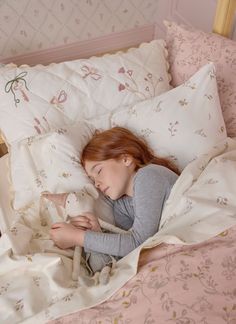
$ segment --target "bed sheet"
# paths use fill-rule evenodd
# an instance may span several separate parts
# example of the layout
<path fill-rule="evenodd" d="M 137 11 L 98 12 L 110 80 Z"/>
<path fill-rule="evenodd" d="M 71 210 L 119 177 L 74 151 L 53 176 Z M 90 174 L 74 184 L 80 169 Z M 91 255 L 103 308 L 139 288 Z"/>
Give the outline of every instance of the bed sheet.
<path fill-rule="evenodd" d="M 92 308 L 71 314 L 49 322 L 47 324 L 66 324 L 79 323 L 83 324 L 100 323 L 127 323 L 131 324 L 144 323 L 160 323 L 193 324 L 197 323 L 208 324 L 236 324 L 236 225 L 217 236 L 203 243 L 192 246 L 162 244 L 152 249 L 142 251 L 139 262 L 137 275 L 131 279 L 117 292 L 105 302 Z"/>

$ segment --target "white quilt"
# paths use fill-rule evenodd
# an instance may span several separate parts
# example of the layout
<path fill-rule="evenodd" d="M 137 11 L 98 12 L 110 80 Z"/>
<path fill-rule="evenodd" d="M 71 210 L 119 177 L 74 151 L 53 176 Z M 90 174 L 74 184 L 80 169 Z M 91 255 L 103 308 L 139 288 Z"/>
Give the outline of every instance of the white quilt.
<path fill-rule="evenodd" d="M 48 239 L 48 228 L 40 225 L 39 208 L 37 203 L 20 213 L 16 213 L 13 223 L 9 227 L 6 213 L 2 214 L 0 224 L 4 224 L 7 229 L 0 240 L 0 323 L 44 323 L 51 319 L 83 309 L 90 307 L 107 299 L 136 273 L 139 254 L 142 248 L 150 248 L 162 242 L 182 244 L 192 244 L 201 242 L 214 236 L 236 224 L 236 141 L 229 138 L 207 153 L 191 163 L 185 168 L 172 190 L 163 212 L 160 231 L 154 236 L 146 241 L 138 248 L 117 263 L 108 286 L 79 286 L 71 280 L 72 261 L 70 257 L 64 255 L 59 249 L 57 254 L 44 251 L 52 246 L 52 242 Z"/>

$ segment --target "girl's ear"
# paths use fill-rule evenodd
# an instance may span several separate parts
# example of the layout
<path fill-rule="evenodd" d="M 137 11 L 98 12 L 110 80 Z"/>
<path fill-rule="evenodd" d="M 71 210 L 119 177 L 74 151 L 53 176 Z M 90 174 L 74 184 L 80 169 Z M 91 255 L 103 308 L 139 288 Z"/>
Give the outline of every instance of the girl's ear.
<path fill-rule="evenodd" d="M 132 157 L 130 155 L 126 154 L 124 154 L 123 159 L 123 161 L 126 166 L 130 166 L 133 161 Z"/>

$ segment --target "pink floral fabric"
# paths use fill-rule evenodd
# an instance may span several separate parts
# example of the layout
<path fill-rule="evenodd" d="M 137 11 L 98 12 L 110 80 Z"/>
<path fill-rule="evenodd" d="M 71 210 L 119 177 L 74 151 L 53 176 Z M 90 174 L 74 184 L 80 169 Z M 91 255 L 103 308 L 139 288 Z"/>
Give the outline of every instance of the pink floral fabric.
<path fill-rule="evenodd" d="M 211 60 L 215 63 L 217 75 L 217 81 L 220 99 L 228 135 L 232 137 L 236 136 L 236 42 L 216 34 L 211 33 L 207 33 L 184 26 L 180 26 L 173 22 L 165 22 L 167 30 L 166 40 L 169 53 L 170 69 L 172 77 L 172 86 L 178 86 L 187 80 L 202 66 Z M 200 112 L 201 107 L 199 107 Z"/>
<path fill-rule="evenodd" d="M 236 318 L 236 226 L 201 244 L 189 246 L 163 244 L 152 249 L 144 250 L 141 254 L 138 273 L 108 300 L 98 306 L 69 315 L 50 322 L 50 324 L 95 323 L 160 323 L 193 324 L 198 323 L 207 324 L 218 323 L 236 324 Z"/>

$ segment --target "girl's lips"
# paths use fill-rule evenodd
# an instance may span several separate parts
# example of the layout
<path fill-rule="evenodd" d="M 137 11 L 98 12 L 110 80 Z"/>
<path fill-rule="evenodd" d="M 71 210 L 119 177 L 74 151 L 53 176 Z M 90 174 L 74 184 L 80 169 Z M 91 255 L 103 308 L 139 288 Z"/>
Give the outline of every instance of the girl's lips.
<path fill-rule="evenodd" d="M 110 187 L 108 187 L 104 189 L 103 194 L 107 194 L 106 193 L 109 188 Z"/>

